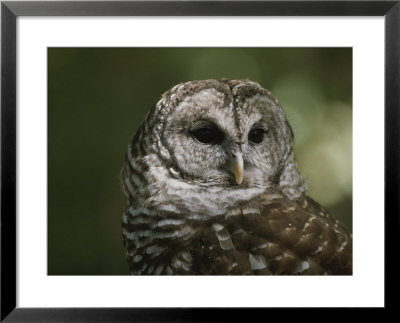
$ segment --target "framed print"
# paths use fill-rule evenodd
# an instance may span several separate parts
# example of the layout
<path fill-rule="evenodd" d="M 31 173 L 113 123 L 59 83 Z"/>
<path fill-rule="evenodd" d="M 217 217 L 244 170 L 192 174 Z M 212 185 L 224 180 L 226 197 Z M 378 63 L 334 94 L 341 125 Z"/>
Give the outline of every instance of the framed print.
<path fill-rule="evenodd" d="M 328 307 L 391 308 L 393 302 L 388 291 L 397 279 L 390 271 L 398 232 L 398 194 L 399 22 L 400 4 L 396 1 L 109 1 L 28 1 L 3 1 L 1 5 L 1 157 L 1 319 L 5 321 L 160 321 L 235 320 L 239 312 L 263 314 L 270 308 Z"/>

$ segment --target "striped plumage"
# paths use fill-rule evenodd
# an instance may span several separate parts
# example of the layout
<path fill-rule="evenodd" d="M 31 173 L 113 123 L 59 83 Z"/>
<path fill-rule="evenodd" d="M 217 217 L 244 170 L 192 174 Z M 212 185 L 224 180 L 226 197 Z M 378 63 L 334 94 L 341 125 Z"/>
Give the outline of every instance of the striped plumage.
<path fill-rule="evenodd" d="M 352 238 L 345 228 L 326 210 L 306 195 L 306 186 L 303 178 L 298 171 L 293 152 L 293 135 L 282 109 L 270 93 L 256 83 L 248 81 L 206 80 L 179 84 L 164 94 L 157 104 L 149 113 L 128 147 L 125 165 L 122 172 L 123 187 L 127 200 L 127 208 L 122 219 L 122 229 L 127 261 L 133 274 L 352 274 Z M 211 125 L 218 128 L 218 141 L 200 144 L 192 132 Z M 261 142 L 259 128 L 264 131 Z M 249 133 L 257 128 L 252 137 Z"/>

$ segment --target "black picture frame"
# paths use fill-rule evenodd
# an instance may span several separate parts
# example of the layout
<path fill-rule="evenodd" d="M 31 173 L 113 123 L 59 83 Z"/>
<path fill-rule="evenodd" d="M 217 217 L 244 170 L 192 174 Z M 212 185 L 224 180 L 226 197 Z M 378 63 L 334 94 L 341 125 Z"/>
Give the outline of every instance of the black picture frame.
<path fill-rule="evenodd" d="M 219 308 L 209 309 L 165 308 L 161 309 L 147 308 L 16 308 L 17 293 L 16 288 L 16 162 L 16 43 L 17 39 L 16 20 L 18 16 L 384 16 L 385 22 L 385 253 L 385 309 L 396 308 L 395 296 L 389 290 L 398 285 L 398 274 L 393 271 L 397 268 L 396 264 L 399 227 L 399 173 L 400 150 L 399 140 L 400 92 L 400 0 L 392 1 L 379 1 L 85 1 L 44 1 L 1 1 L 1 8 L 1 321 L 10 322 L 26 322 L 30 321 L 61 322 L 108 321 L 116 322 L 137 321 L 237 321 L 244 312 L 248 319 L 266 314 L 264 309 L 227 309 Z M 285 310 L 285 315 L 293 316 L 293 311 Z M 380 310 L 376 317 L 382 319 Z M 374 261 L 373 254 L 370 261 Z"/>

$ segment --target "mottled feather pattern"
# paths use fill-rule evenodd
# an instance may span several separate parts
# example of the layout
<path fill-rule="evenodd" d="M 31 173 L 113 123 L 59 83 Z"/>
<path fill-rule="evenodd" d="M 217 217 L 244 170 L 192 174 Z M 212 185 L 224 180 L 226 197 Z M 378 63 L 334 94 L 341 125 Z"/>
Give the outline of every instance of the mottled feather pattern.
<path fill-rule="evenodd" d="M 133 274 L 153 274 L 156 267 L 161 271 L 156 274 L 191 274 L 228 275 L 249 274 L 314 275 L 351 274 L 352 270 L 351 254 L 352 250 L 352 240 L 346 229 L 325 210 L 319 208 L 311 198 L 302 198 L 296 201 L 296 205 L 282 198 L 277 194 L 277 198 L 266 202 L 261 199 L 253 205 L 232 210 L 229 216 L 224 215 L 202 221 L 185 219 L 185 214 L 176 214 L 166 213 L 161 216 L 148 212 L 144 213 L 132 212 L 136 215 L 131 217 L 130 222 L 127 215 L 123 224 L 126 247 L 132 251 L 127 257 Z M 317 209 L 319 214 L 314 213 Z M 136 233 L 133 238 L 132 233 Z"/>
<path fill-rule="evenodd" d="M 126 258 L 132 274 L 157 275 L 240 275 L 245 274 L 278 275 L 352 275 L 352 237 L 339 221 L 328 211 L 306 195 L 305 180 L 298 170 L 293 151 L 293 132 L 278 101 L 266 90 L 256 83 L 250 81 L 222 80 L 206 80 L 179 84 L 166 92 L 146 117 L 127 149 L 126 162 L 122 172 L 122 182 L 128 206 L 122 218 L 122 234 L 126 252 Z M 221 147 L 196 143 L 187 130 L 200 119 L 218 125 L 226 138 Z M 229 170 L 229 159 L 239 151 L 243 154 L 244 166 L 244 180 L 239 186 Z M 248 143 L 247 134 L 255 122 L 268 130 L 264 143 L 258 146 Z"/>

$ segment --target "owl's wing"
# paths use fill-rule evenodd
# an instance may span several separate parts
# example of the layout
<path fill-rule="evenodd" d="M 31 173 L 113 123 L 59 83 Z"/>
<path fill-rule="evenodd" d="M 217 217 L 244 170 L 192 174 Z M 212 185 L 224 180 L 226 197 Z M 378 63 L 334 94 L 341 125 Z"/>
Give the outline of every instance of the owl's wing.
<path fill-rule="evenodd" d="M 197 239 L 193 240 L 191 251 L 193 258 L 193 274 L 275 274 L 290 275 L 294 274 L 313 275 L 333 274 L 340 275 L 352 275 L 352 236 L 337 219 L 324 208 L 307 196 L 302 197 L 294 202 L 287 199 L 279 194 L 265 194 L 260 201 L 254 201 L 235 210 L 204 225 Z"/>
<path fill-rule="evenodd" d="M 127 251 L 126 256 L 133 274 L 223 275 L 260 274 L 273 274 L 290 275 L 294 274 L 313 275 L 333 274 L 342 275 L 352 274 L 352 237 L 344 227 L 325 209 L 306 195 L 295 201 L 289 200 L 280 194 L 270 192 L 225 214 L 205 219 L 193 219 L 189 210 L 177 210 L 159 211 L 128 208 L 123 217 L 123 240 Z"/>

